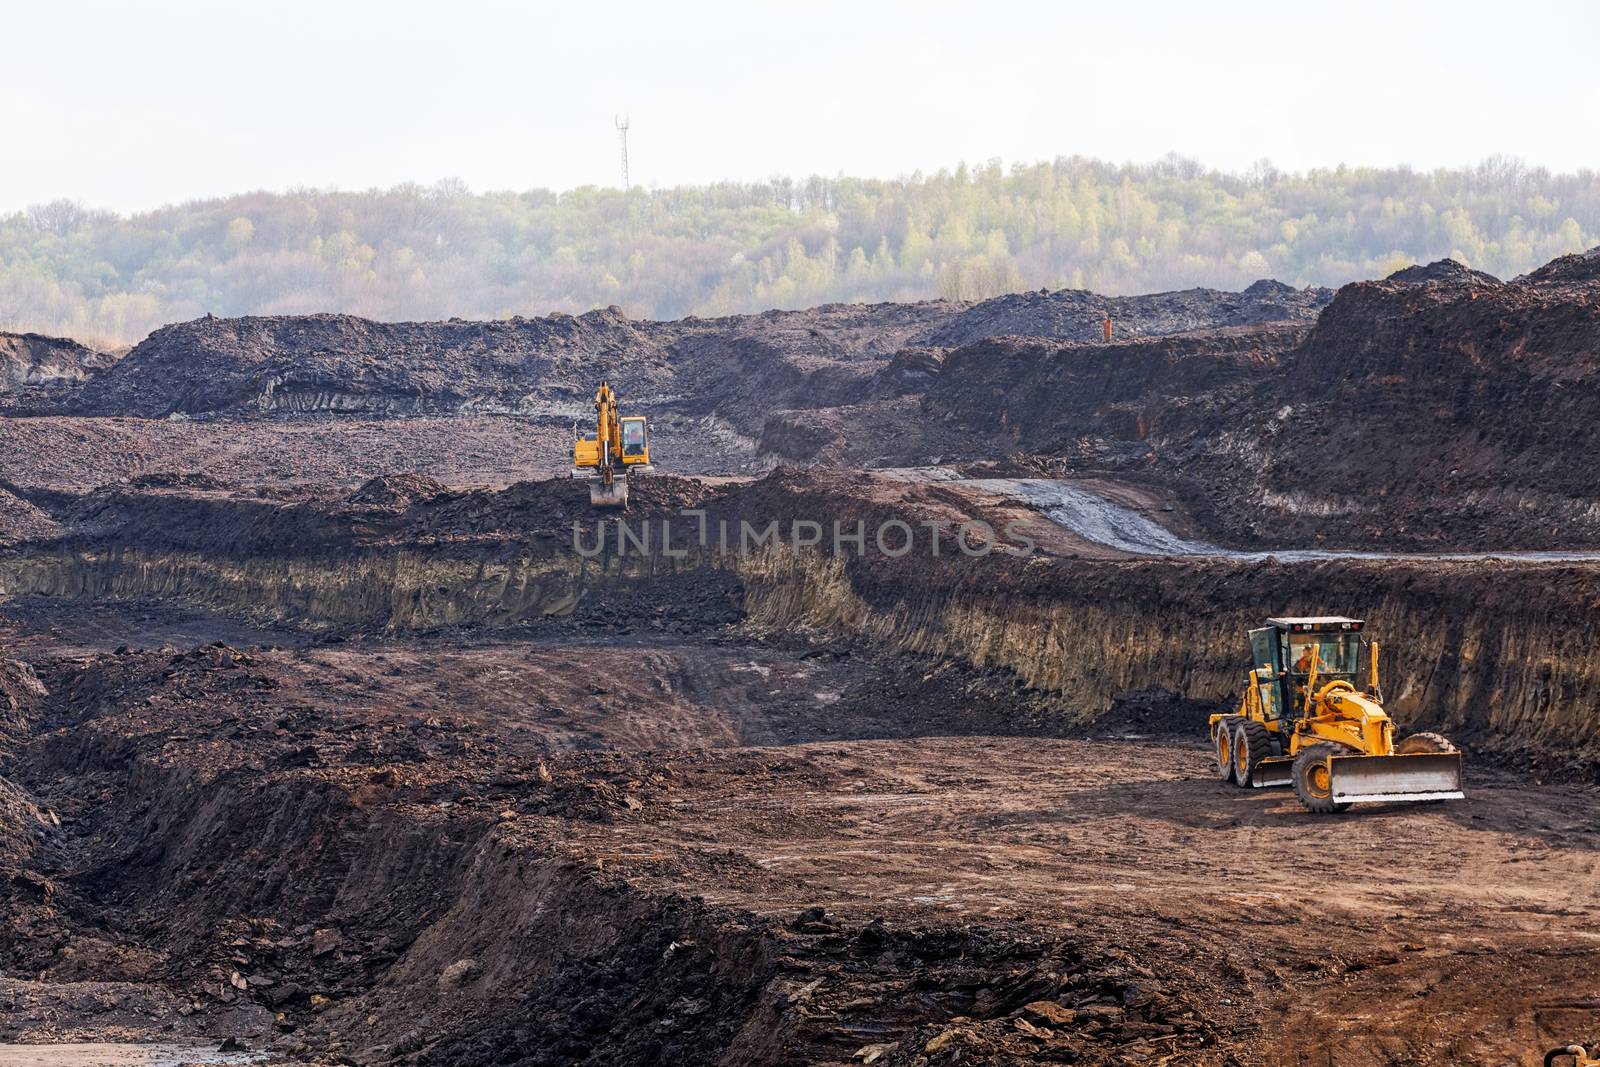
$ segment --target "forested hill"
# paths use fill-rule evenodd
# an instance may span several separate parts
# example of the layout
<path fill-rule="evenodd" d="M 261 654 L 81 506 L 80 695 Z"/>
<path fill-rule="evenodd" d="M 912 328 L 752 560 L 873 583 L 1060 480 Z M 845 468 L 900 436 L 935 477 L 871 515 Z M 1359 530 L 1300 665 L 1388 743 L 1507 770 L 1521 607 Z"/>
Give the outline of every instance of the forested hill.
<path fill-rule="evenodd" d="M 1499 158 L 1463 170 L 1336 169 L 1287 174 L 1262 164 L 1243 175 L 1219 173 L 1171 156 L 1152 165 L 1114 165 L 1078 158 L 1032 165 L 967 167 L 897 180 L 822 178 L 674 188 L 472 193 L 456 182 L 359 192 L 299 190 L 188 203 L 128 217 L 58 201 L 0 217 L 0 330 L 34 330 L 111 344 L 135 341 L 161 324 L 200 316 L 342 311 L 380 319 L 494 318 L 617 304 L 633 317 L 672 318 L 849 301 L 981 298 L 1008 291 L 1072 287 L 1117 295 L 1198 286 L 1238 288 L 1268 276 L 1297 285 L 1336 285 L 1447 256 L 1503 278 L 1600 242 L 1600 175 L 1558 175 Z"/>

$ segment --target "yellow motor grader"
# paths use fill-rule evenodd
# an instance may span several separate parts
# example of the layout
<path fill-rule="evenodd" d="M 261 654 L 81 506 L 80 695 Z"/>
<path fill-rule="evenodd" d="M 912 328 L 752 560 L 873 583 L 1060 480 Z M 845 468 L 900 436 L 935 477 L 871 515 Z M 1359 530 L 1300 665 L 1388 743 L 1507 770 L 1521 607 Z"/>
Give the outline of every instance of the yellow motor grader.
<path fill-rule="evenodd" d="M 594 437 L 583 437 L 574 426 L 573 478 L 588 477 L 591 505 L 598 507 L 626 507 L 628 500 L 628 477 L 630 470 L 649 471 L 650 460 L 646 422 L 643 416 L 620 417 L 617 396 L 608 381 L 603 380 L 598 387 L 595 398 L 596 430 Z"/>
<path fill-rule="evenodd" d="M 1292 785 L 1305 808 L 1318 813 L 1337 812 L 1356 802 L 1438 801 L 1463 798 L 1460 754 L 1449 741 L 1435 733 L 1416 733 L 1395 744 L 1393 722 L 1382 707 L 1377 642 L 1365 640 L 1363 621 L 1339 616 L 1269 618 L 1265 627 L 1248 631 L 1254 665 L 1248 676 L 1237 712 L 1209 716 L 1218 776 L 1243 788 Z M 1366 685 L 1357 687 L 1362 658 L 1368 661 Z"/>

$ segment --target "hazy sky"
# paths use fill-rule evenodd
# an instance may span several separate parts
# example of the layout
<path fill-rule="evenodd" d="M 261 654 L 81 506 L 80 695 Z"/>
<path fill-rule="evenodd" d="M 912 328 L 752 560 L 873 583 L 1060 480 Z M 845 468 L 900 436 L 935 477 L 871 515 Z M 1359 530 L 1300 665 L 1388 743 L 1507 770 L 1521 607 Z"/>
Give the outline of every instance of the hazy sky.
<path fill-rule="evenodd" d="M 1265 155 L 1285 170 L 1338 163 L 1461 165 L 1501 152 L 1558 170 L 1600 167 L 1599 5 L 1592 3 L 1167 3 L 841 2 L 514 3 L 491 0 L 274 3 L 0 0 L 0 212 L 63 196 L 126 211 L 199 197 L 300 185 L 357 189 L 458 176 L 475 190 L 620 183 L 614 113 L 629 112 L 632 179 L 643 186 L 815 173 L 890 176 L 998 157 L 1010 163 L 1074 154 L 1143 162 L 1173 151 L 1236 170 Z"/>

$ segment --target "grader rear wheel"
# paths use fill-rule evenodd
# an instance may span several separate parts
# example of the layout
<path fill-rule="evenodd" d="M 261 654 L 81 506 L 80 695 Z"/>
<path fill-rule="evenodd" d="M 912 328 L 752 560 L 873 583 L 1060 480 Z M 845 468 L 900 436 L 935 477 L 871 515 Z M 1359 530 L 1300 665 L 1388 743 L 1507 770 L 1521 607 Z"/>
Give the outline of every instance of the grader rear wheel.
<path fill-rule="evenodd" d="M 1233 748 L 1234 744 L 1234 729 L 1239 720 L 1239 716 L 1225 716 L 1217 725 L 1215 742 L 1216 774 L 1224 782 L 1234 780 Z"/>
<path fill-rule="evenodd" d="M 1242 787 L 1250 788 L 1257 767 L 1262 760 L 1272 755 L 1271 735 L 1264 724 L 1253 720 L 1243 720 L 1234 732 L 1233 753 L 1235 780 Z"/>

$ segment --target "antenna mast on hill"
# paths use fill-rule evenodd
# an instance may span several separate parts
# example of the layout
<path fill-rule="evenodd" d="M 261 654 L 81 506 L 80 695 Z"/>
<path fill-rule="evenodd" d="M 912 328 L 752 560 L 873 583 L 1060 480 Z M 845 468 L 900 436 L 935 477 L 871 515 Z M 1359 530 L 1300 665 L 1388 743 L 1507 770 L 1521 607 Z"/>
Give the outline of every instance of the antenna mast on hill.
<path fill-rule="evenodd" d="M 621 172 L 622 182 L 625 192 L 630 189 L 627 135 L 630 123 L 629 117 L 625 115 L 621 119 L 614 118 L 614 124 L 619 134 L 621 157 Z"/>

